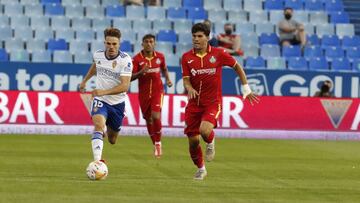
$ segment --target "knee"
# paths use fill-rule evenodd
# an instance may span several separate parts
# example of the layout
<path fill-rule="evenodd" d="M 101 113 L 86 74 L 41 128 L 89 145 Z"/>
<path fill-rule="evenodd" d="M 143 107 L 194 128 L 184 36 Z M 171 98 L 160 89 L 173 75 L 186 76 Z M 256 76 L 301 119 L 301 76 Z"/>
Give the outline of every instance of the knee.
<path fill-rule="evenodd" d="M 152 113 L 151 118 L 152 120 L 156 120 L 160 119 L 160 113 L 156 112 L 157 113 Z"/>
<path fill-rule="evenodd" d="M 209 136 L 212 130 L 213 129 L 202 127 L 200 127 L 200 131 L 199 129 L 201 136 Z"/>
<path fill-rule="evenodd" d="M 189 147 L 192 149 L 196 149 L 199 145 L 200 144 L 199 139 L 189 139 Z"/>

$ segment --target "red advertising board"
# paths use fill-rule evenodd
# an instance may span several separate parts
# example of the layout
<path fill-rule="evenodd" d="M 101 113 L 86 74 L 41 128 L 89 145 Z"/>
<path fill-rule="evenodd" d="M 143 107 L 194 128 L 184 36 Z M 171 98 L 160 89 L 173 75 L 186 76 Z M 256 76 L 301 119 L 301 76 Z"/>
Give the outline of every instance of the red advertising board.
<path fill-rule="evenodd" d="M 360 99 L 336 99 L 296 97 L 275 97 L 269 96 L 260 98 L 260 103 L 252 106 L 247 102 L 243 102 L 240 96 L 223 96 L 223 109 L 219 121 L 219 129 L 238 131 L 242 129 L 271 130 L 290 130 L 313 131 L 324 131 L 359 132 L 360 128 Z M 19 126 L 41 125 L 44 126 L 48 125 L 65 127 L 68 126 L 91 126 L 91 121 L 88 109 L 91 102 L 91 96 L 74 92 L 36 92 L 0 91 L 0 127 Z M 163 104 L 162 121 L 165 128 L 174 128 L 181 129 L 184 125 L 184 114 L 187 98 L 185 95 L 165 95 Z M 126 118 L 123 124 L 126 127 L 138 127 L 145 126 L 140 111 L 138 103 L 137 94 L 130 94 L 126 104 Z"/>

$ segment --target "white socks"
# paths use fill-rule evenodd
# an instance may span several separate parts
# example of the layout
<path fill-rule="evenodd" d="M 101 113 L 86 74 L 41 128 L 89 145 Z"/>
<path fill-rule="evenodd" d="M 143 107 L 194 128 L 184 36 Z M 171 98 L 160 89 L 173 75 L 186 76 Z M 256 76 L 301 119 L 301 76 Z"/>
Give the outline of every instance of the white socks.
<path fill-rule="evenodd" d="M 103 132 L 95 131 L 92 136 L 91 145 L 92 143 L 92 149 L 93 153 L 94 161 L 98 161 L 101 160 L 103 147 Z"/>

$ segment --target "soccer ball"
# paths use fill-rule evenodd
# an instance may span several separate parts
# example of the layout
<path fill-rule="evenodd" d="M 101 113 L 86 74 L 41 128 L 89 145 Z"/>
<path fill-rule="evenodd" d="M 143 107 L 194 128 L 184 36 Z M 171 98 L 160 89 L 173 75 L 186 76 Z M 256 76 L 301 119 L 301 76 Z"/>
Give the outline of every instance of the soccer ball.
<path fill-rule="evenodd" d="M 86 170 L 86 173 L 89 179 L 92 180 L 102 180 L 106 178 L 108 174 L 108 169 L 105 163 L 100 161 L 92 161 L 88 166 Z"/>

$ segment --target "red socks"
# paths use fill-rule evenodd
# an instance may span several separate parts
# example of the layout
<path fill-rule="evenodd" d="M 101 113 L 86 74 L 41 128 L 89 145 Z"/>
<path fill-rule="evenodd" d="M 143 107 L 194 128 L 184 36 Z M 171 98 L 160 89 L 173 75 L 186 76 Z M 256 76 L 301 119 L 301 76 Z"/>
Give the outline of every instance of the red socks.
<path fill-rule="evenodd" d="M 207 138 L 203 138 L 206 143 L 212 143 L 213 140 L 215 135 L 213 129 L 210 134 Z"/>
<path fill-rule="evenodd" d="M 162 127 L 161 120 L 159 119 L 154 119 L 153 122 L 153 127 L 152 125 L 153 131 L 153 132 L 152 136 L 155 142 L 160 142 L 161 140 L 161 131 Z"/>
<path fill-rule="evenodd" d="M 189 150 L 191 158 L 192 159 L 194 164 L 199 168 L 203 167 L 204 165 L 202 150 L 200 145 L 198 145 L 198 147 L 194 149 L 190 147 L 189 146 Z"/>
<path fill-rule="evenodd" d="M 147 128 L 149 134 L 153 144 L 155 143 L 154 136 L 152 136 L 153 134 L 153 125 L 148 123 L 149 122 L 146 122 Z"/>

